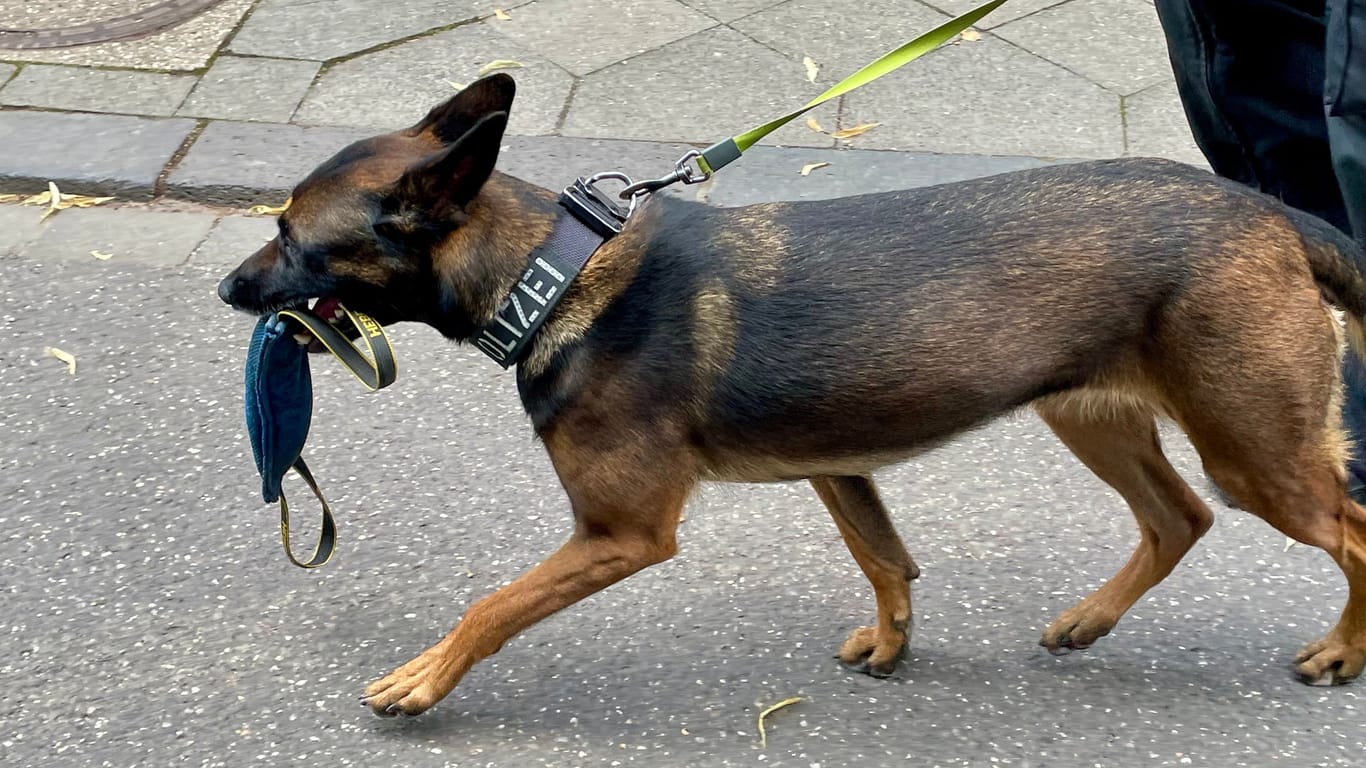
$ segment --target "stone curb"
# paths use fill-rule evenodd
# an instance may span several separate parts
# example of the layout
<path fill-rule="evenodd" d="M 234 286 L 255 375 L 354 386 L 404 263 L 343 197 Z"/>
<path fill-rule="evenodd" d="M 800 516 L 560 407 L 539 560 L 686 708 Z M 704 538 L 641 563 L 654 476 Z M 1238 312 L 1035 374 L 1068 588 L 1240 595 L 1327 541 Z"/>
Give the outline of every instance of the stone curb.
<path fill-rule="evenodd" d="M 0 192 L 40 192 L 50 180 L 67 192 L 118 196 L 123 200 L 144 201 L 160 197 L 235 207 L 280 203 L 309 170 L 347 144 L 375 132 L 363 129 L 17 110 L 0 111 Z M 759 146 L 704 186 L 671 188 L 670 194 L 690 195 L 717 205 L 737 205 L 770 200 L 814 199 L 939 183 L 1050 163 L 1059 159 L 865 150 Z M 559 137 L 507 137 L 499 170 L 555 190 L 577 177 L 604 170 L 618 170 L 638 178 L 662 175 L 690 145 L 657 142 Z M 806 164 L 827 163 L 803 177 L 800 172 Z"/>

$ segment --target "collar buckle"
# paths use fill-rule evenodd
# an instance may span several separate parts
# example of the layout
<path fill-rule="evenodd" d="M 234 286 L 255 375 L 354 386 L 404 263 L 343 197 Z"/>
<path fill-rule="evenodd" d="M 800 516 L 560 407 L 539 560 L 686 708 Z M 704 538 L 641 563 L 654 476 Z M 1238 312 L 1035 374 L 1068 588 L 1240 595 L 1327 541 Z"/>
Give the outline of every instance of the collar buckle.
<path fill-rule="evenodd" d="M 620 205 L 595 185 L 604 180 L 609 179 L 622 182 L 629 188 L 633 182 L 629 177 L 620 172 L 602 172 L 589 177 L 578 178 L 560 194 L 559 203 L 578 220 L 605 240 L 610 239 L 621 232 L 625 223 L 636 207 L 637 199 L 633 196 L 627 206 Z"/>

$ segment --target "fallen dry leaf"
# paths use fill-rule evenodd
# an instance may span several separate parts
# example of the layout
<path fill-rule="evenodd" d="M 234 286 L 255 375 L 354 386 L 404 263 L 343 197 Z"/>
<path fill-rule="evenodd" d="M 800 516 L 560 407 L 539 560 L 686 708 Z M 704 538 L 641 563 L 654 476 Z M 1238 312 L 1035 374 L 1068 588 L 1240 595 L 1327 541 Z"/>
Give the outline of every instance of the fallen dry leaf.
<path fill-rule="evenodd" d="M 58 212 L 62 196 L 57 186 L 53 181 L 48 181 L 49 201 L 49 205 L 40 216 L 40 220 L 43 220 L 52 214 Z"/>
<path fill-rule="evenodd" d="M 796 703 L 802 701 L 802 697 L 792 697 L 783 700 L 767 708 L 760 713 L 757 720 L 758 728 L 761 738 L 761 747 L 766 749 L 766 736 L 764 724 L 766 716 L 778 710 Z"/>
<path fill-rule="evenodd" d="M 76 360 L 74 356 L 67 352 L 61 349 L 53 347 L 44 347 L 43 352 L 46 355 L 57 359 L 67 365 L 68 374 L 73 376 L 76 372 Z"/>
<path fill-rule="evenodd" d="M 965 41 L 972 42 L 979 41 L 981 38 L 981 33 L 975 29 L 969 27 L 960 34 L 961 39 Z"/>
<path fill-rule="evenodd" d="M 115 199 L 114 196 L 93 197 L 78 195 L 69 195 L 63 194 L 59 208 L 63 209 L 71 207 L 82 208 L 87 208 L 107 202 Z"/>
<path fill-rule="evenodd" d="M 277 216 L 285 212 L 290 206 L 292 202 L 292 195 L 285 200 L 283 204 L 277 207 L 273 207 L 265 205 L 256 205 L 251 207 L 248 212 L 253 215 L 258 215 Z"/>
<path fill-rule="evenodd" d="M 58 211 L 74 207 L 79 208 L 86 208 L 106 202 L 115 197 L 94 197 L 61 193 L 56 184 L 48 181 L 48 190 L 37 194 L 25 196 L 21 195 L 6 195 L 0 196 L 0 202 L 7 202 L 18 201 L 21 205 L 46 207 L 39 219 L 44 219 Z"/>
<path fill-rule="evenodd" d="M 804 177 L 809 175 L 813 170 L 830 165 L 830 162 L 817 162 L 815 163 L 807 164 L 802 167 L 800 174 Z"/>
<path fill-rule="evenodd" d="M 107 253 L 103 253 L 97 250 L 92 250 L 90 253 L 91 256 L 99 260 L 106 261 L 112 258 L 112 254 Z"/>
<path fill-rule="evenodd" d="M 457 91 L 461 91 L 465 88 L 465 84 L 457 83 L 453 81 L 448 80 L 447 82 Z"/>
<path fill-rule="evenodd" d="M 511 16 L 503 9 L 495 9 L 494 12 L 495 16 L 498 20 L 505 21 L 510 20 Z"/>
<path fill-rule="evenodd" d="M 806 70 L 808 81 L 814 83 L 820 67 L 809 57 L 803 57 L 803 64 Z"/>
<path fill-rule="evenodd" d="M 839 130 L 831 134 L 833 138 L 840 139 L 846 139 L 855 137 L 867 132 L 880 125 L 880 121 L 871 123 L 866 123 L 844 129 Z"/>
<path fill-rule="evenodd" d="M 490 72 L 500 69 L 515 68 L 519 68 L 525 65 L 517 60 L 504 60 L 500 59 L 491 61 L 479 69 L 478 76 L 482 77 Z"/>
<path fill-rule="evenodd" d="M 825 133 L 825 130 L 813 116 L 809 116 L 806 121 L 807 128 L 819 133 Z"/>

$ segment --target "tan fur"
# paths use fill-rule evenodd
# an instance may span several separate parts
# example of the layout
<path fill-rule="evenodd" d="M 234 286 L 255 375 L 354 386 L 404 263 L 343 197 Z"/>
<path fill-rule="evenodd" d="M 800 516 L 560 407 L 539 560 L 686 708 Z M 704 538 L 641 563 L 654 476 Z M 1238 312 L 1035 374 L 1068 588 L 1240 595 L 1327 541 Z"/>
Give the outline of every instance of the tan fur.
<path fill-rule="evenodd" d="M 697 405 L 702 405 L 709 401 L 714 383 L 730 367 L 737 335 L 737 320 L 732 298 L 720 280 L 713 280 L 694 295 L 692 303 L 692 323 L 697 358 L 694 364 L 694 369 L 699 378 L 699 389 L 696 399 Z"/>
<path fill-rule="evenodd" d="M 750 288 L 760 293 L 773 287 L 784 273 L 784 262 L 789 251 L 790 234 L 774 222 L 774 213 L 783 208 L 782 202 L 752 207 L 734 226 L 717 230 L 708 234 L 709 241 L 720 252 L 734 255 L 734 274 Z"/>
<path fill-rule="evenodd" d="M 486 183 L 478 198 L 467 209 L 469 220 L 437 247 L 433 254 L 433 271 L 451 286 L 461 302 L 476 317 L 485 322 L 491 320 L 525 267 L 525 256 L 547 237 L 553 224 L 553 217 L 522 210 L 516 203 L 508 178 L 495 176 Z M 486 272 L 491 266 L 499 269 L 495 277 L 478 280 L 467 279 L 470 272 Z M 473 262 L 474 254 L 479 254 L 477 263 Z"/>
<path fill-rule="evenodd" d="M 882 467 L 901 463 L 935 448 L 939 444 L 928 444 L 909 451 L 881 454 L 868 453 L 839 457 L 796 458 L 756 454 L 722 448 L 703 465 L 703 476 L 710 481 L 735 482 L 773 482 L 797 480 L 815 476 L 829 476 L 833 477 L 866 475 Z"/>

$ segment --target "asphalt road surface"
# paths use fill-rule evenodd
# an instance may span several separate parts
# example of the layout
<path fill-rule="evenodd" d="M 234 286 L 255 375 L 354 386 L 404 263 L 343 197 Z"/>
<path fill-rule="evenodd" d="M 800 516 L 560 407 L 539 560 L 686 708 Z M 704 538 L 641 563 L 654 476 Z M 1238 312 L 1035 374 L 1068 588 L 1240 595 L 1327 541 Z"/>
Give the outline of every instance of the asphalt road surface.
<path fill-rule="evenodd" d="M 473 350 L 451 346 L 423 327 L 393 329 L 401 376 L 392 388 L 369 396 L 329 358 L 314 358 L 316 407 L 307 456 L 339 518 L 340 550 L 328 567 L 307 573 L 288 564 L 280 552 L 274 507 L 262 503 L 242 423 L 241 368 L 252 320 L 219 306 L 213 290 L 221 268 L 0 257 L 0 764 L 7 766 L 526 766 L 817 766 L 1362 765 L 1366 728 L 1362 685 L 1328 688 L 1302 686 L 1291 673 L 1294 649 L 1328 630 L 1346 598 L 1344 581 L 1326 555 L 1285 541 L 1262 521 L 1228 509 L 1178 569 L 1091 651 L 1055 658 L 1036 645 L 1042 627 L 1121 566 L 1137 537 L 1128 511 L 1029 414 L 1005 420 L 878 476 L 923 575 L 915 586 L 914 651 L 898 678 L 881 681 L 845 672 L 832 656 L 849 629 L 872 618 L 872 594 L 807 485 L 707 486 L 688 508 L 679 555 L 537 625 L 471 672 L 450 697 L 419 718 L 378 719 L 357 702 L 363 686 L 441 637 L 469 605 L 547 555 L 571 530 L 567 504 L 519 408 L 512 379 Z M 1175 434 L 1167 442 L 1179 470 L 1206 492 L 1189 447 Z M 755 727 L 759 710 L 794 695 L 803 701 L 768 716 L 766 750 Z M 301 542 L 316 525 L 296 484 Z M 41 353 L 46 345 L 74 353 L 78 372 Z"/>

